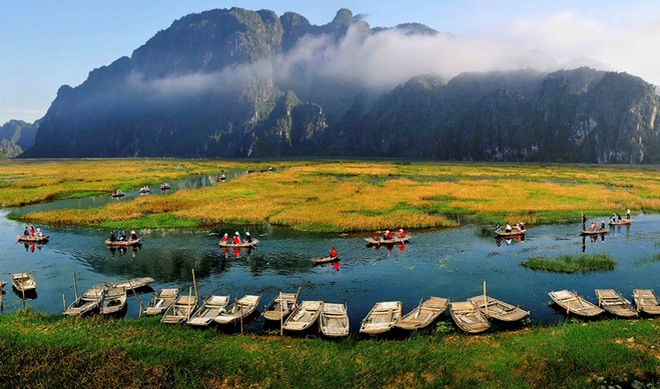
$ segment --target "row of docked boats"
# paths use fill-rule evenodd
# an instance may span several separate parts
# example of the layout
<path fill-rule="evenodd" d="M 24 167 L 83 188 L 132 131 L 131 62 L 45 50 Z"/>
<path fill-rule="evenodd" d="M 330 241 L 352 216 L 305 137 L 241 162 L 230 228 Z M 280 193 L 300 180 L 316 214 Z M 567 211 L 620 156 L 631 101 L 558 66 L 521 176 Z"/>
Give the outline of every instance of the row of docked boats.
<path fill-rule="evenodd" d="M 125 281 L 96 285 L 79 296 L 77 296 L 73 303 L 64 311 L 64 315 L 69 316 L 81 316 L 91 314 L 97 312 L 102 315 L 117 315 L 125 311 L 127 304 L 127 300 L 129 291 L 135 293 L 139 290 L 143 290 L 156 280 L 150 277 L 142 277 Z"/>
<path fill-rule="evenodd" d="M 636 317 L 642 312 L 651 315 L 660 315 L 660 302 L 651 289 L 637 289 L 633 290 L 633 300 L 636 307 L 619 293 L 612 289 L 596 289 L 595 291 L 598 301 L 597 305 L 592 303 L 580 296 L 575 292 L 565 290 L 549 292 L 549 295 L 553 302 L 564 309 L 569 313 L 584 317 L 594 317 L 606 311 L 616 316 L 625 318 Z"/>

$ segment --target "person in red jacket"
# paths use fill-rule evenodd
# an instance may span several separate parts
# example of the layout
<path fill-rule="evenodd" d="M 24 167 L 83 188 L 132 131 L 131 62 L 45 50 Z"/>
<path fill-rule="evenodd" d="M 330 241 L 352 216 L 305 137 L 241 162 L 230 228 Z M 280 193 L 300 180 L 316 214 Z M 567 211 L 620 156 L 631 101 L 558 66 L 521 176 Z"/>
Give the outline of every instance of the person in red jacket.
<path fill-rule="evenodd" d="M 240 244 L 241 242 L 240 236 L 238 232 L 236 232 L 233 238 L 233 239 L 232 243 L 236 244 Z"/>
<path fill-rule="evenodd" d="M 223 237 L 221 239 L 221 243 L 229 243 L 228 233 L 224 233 Z"/>
<path fill-rule="evenodd" d="M 390 240 L 394 238 L 393 237 L 392 233 L 388 230 L 387 229 L 384 235 L 384 239 Z"/>
<path fill-rule="evenodd" d="M 403 229 L 399 229 L 398 234 L 399 237 L 401 238 L 405 237 L 405 233 Z"/>
<path fill-rule="evenodd" d="M 332 257 L 336 257 L 337 255 L 337 249 L 336 251 L 335 247 L 331 247 L 333 248 L 330 251 L 330 256 Z"/>

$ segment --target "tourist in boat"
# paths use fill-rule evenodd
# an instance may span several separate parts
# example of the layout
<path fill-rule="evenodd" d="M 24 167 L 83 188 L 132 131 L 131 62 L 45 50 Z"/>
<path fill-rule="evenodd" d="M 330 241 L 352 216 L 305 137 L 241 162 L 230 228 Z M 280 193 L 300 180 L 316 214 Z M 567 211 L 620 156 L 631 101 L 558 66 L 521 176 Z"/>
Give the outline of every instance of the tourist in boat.
<path fill-rule="evenodd" d="M 223 237 L 222 237 L 220 242 L 223 243 L 227 243 L 229 242 L 228 233 L 224 233 Z"/>
<path fill-rule="evenodd" d="M 631 213 L 630 209 L 627 209 L 626 214 L 626 219 L 629 220 L 631 219 Z"/>
<path fill-rule="evenodd" d="M 122 230 L 118 230 L 118 241 L 124 241 L 126 238 L 125 232 Z"/>
<path fill-rule="evenodd" d="M 240 244 L 241 242 L 241 240 L 240 235 L 238 231 L 236 231 L 232 241 L 233 244 Z"/>
<path fill-rule="evenodd" d="M 619 223 L 622 219 L 621 215 L 617 215 L 617 220 Z"/>
<path fill-rule="evenodd" d="M 252 239 L 250 233 L 248 232 L 246 232 L 246 236 L 245 241 L 248 243 L 252 243 Z"/>
<path fill-rule="evenodd" d="M 403 229 L 401 227 L 398 232 L 398 236 L 401 238 L 404 238 L 405 237 L 405 233 Z"/>
<path fill-rule="evenodd" d="M 40 228 L 37 228 L 36 236 L 41 237 L 43 237 L 43 234 Z"/>
<path fill-rule="evenodd" d="M 26 225 L 23 235 L 27 236 L 29 234 L 29 230 L 27 226 Z"/>
<path fill-rule="evenodd" d="M 333 258 L 337 256 L 337 251 L 335 247 L 332 247 L 330 251 L 330 257 L 334 257 Z"/>
<path fill-rule="evenodd" d="M 605 229 L 606 228 L 605 225 L 606 225 L 604 221 L 602 221 L 601 224 L 601 229 Z"/>
<path fill-rule="evenodd" d="M 519 224 L 519 228 L 521 232 L 525 232 L 526 228 L 523 222 L 520 222 Z"/>
<path fill-rule="evenodd" d="M 505 233 L 510 233 L 512 232 L 512 228 L 510 224 L 507 223 L 505 227 Z"/>
<path fill-rule="evenodd" d="M 131 231 L 130 240 L 138 240 L 138 238 L 136 234 L 135 230 L 133 230 Z"/>
<path fill-rule="evenodd" d="M 587 222 L 586 216 L 583 211 L 582 213 L 581 211 L 581 220 L 583 225 L 586 225 L 586 220 Z"/>
<path fill-rule="evenodd" d="M 35 230 L 33 226 L 30 226 L 30 235 L 34 236 L 35 234 Z"/>
<path fill-rule="evenodd" d="M 117 239 L 114 233 L 114 231 L 111 231 L 110 238 L 108 239 L 112 242 L 116 241 Z"/>
<path fill-rule="evenodd" d="M 383 236 L 383 239 L 388 240 L 390 240 L 394 238 L 392 233 L 388 230 L 386 230 Z"/>
<path fill-rule="evenodd" d="M 598 225 L 594 222 L 593 221 L 590 227 L 592 231 L 598 231 Z"/>

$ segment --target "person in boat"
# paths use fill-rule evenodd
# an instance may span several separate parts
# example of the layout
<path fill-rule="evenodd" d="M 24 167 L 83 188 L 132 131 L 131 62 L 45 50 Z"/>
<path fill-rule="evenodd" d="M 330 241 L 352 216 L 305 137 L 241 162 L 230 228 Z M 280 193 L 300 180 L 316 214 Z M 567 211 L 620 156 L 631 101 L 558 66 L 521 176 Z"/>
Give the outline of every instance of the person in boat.
<path fill-rule="evenodd" d="M 30 226 L 30 235 L 34 236 L 35 234 L 35 230 L 33 226 Z"/>
<path fill-rule="evenodd" d="M 111 231 L 110 238 L 108 239 L 112 242 L 116 241 L 117 239 L 114 233 L 114 231 Z"/>
<path fill-rule="evenodd" d="M 248 232 L 246 232 L 246 237 L 245 241 L 248 243 L 252 243 L 252 239 L 250 233 Z"/>
<path fill-rule="evenodd" d="M 598 231 L 598 225 L 594 222 L 593 221 L 590 227 L 591 230 L 594 231 Z"/>
<path fill-rule="evenodd" d="M 621 215 L 617 215 L 617 220 L 619 223 L 622 219 Z"/>
<path fill-rule="evenodd" d="M 495 231 L 497 232 L 501 232 L 502 230 L 500 223 L 497 223 L 495 227 Z"/>
<path fill-rule="evenodd" d="M 511 233 L 512 231 L 512 226 L 511 228 L 510 224 L 507 223 L 505 227 L 505 230 L 503 230 L 507 233 Z"/>
<path fill-rule="evenodd" d="M 401 227 L 398 232 L 398 236 L 401 238 L 404 238 L 405 237 L 405 233 L 403 229 Z"/>
<path fill-rule="evenodd" d="M 227 243 L 229 242 L 228 233 L 224 233 L 223 237 L 222 237 L 220 242 L 223 243 Z"/>
<path fill-rule="evenodd" d="M 26 226 L 24 231 L 23 234 L 25 236 L 27 236 L 29 234 L 29 230 L 27 226 Z"/>
<path fill-rule="evenodd" d="M 136 234 L 135 230 L 133 230 L 131 231 L 130 240 L 138 240 L 138 238 Z"/>
<path fill-rule="evenodd" d="M 587 222 L 586 216 L 583 211 L 582 213 L 581 211 L 581 220 L 583 225 L 586 225 L 586 220 Z"/>
<path fill-rule="evenodd" d="M 388 230 L 386 230 L 383 236 L 383 239 L 388 240 L 390 240 L 394 238 L 393 234 Z"/>
<path fill-rule="evenodd" d="M 526 228 L 523 222 L 521 222 L 517 225 L 519 225 L 519 228 L 521 232 L 525 232 Z"/>
<path fill-rule="evenodd" d="M 332 247 L 330 251 L 330 257 L 334 257 L 333 258 L 337 256 L 337 251 L 335 247 Z"/>
<path fill-rule="evenodd" d="M 233 244 L 240 244 L 241 242 L 241 240 L 240 235 L 238 231 L 236 231 L 232 241 Z"/>
<path fill-rule="evenodd" d="M 630 209 L 627 209 L 626 214 L 626 219 L 629 220 L 631 219 L 631 213 Z"/>
<path fill-rule="evenodd" d="M 601 223 L 601 229 L 605 229 L 606 227 L 605 228 L 605 223 L 603 220 Z"/>
<path fill-rule="evenodd" d="M 43 233 L 40 228 L 37 228 L 36 236 L 41 237 L 43 237 Z"/>
<path fill-rule="evenodd" d="M 122 230 L 118 230 L 118 235 L 117 240 L 120 241 L 124 241 L 126 238 L 125 232 Z"/>

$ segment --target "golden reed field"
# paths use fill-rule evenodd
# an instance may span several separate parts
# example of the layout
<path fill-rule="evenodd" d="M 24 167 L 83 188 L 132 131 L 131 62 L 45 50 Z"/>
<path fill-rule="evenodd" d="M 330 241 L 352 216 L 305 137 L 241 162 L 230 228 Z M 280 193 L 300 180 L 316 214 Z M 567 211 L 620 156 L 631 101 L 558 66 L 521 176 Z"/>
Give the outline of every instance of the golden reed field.
<path fill-rule="evenodd" d="M 144 185 L 153 186 L 199 174 L 217 177 L 220 171 L 253 171 L 222 184 L 198 189 L 180 190 L 163 196 L 156 190 L 149 195 L 136 198 L 126 197 L 103 208 L 79 210 L 74 209 L 31 213 L 22 216 L 26 222 L 53 225 L 79 225 L 112 226 L 129 222 L 136 227 L 214 226 L 220 224 L 270 224 L 311 231 L 363 231 L 390 228 L 415 228 L 448 227 L 472 221 L 484 223 L 502 222 L 535 224 L 579 220 L 581 211 L 590 216 L 607 216 L 613 212 L 624 213 L 629 207 L 633 213 L 660 211 L 660 170 L 655 166 L 615 166 L 473 163 L 398 162 L 380 161 L 221 161 L 145 159 L 26 161 L 14 160 L 0 162 L 0 207 L 12 207 L 60 199 L 110 194 L 113 189 L 135 190 Z M 273 172 L 263 171 L 270 166 L 274 168 Z"/>

